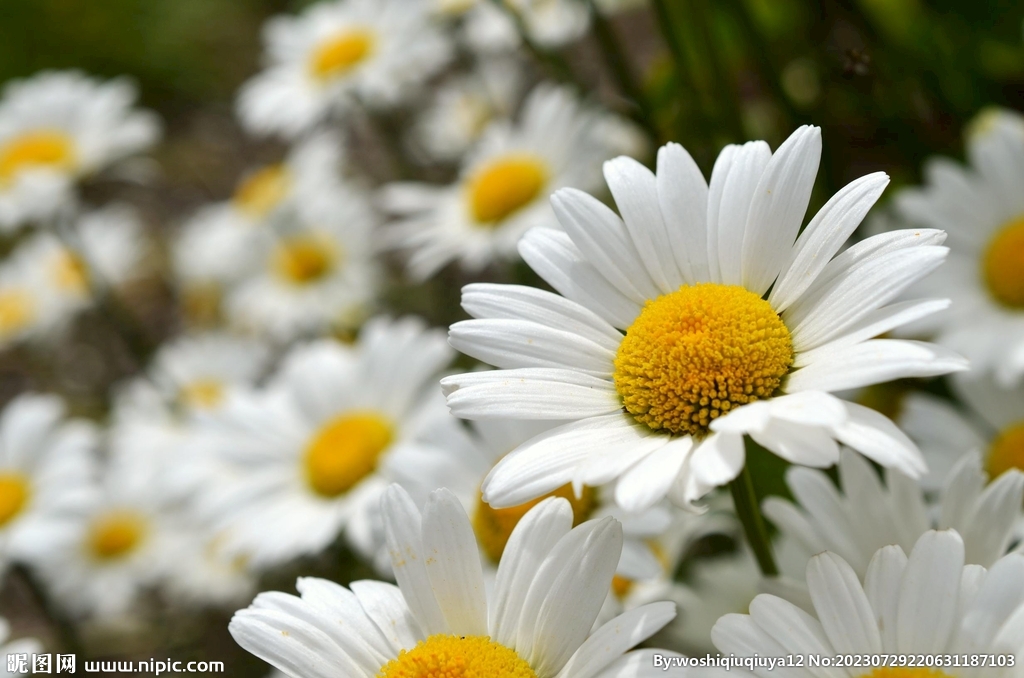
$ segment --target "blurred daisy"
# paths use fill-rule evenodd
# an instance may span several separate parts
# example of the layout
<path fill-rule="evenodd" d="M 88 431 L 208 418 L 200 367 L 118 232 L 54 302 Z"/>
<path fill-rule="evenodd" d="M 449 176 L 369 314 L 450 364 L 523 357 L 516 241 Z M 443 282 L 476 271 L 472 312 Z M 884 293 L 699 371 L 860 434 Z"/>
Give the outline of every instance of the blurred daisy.
<path fill-rule="evenodd" d="M 66 419 L 64 403 L 56 396 L 27 394 L 17 397 L 8 404 L 0 415 L 0 541 L 0 575 L 8 561 L 38 563 L 55 538 L 59 537 L 64 521 L 84 508 L 89 499 L 97 434 L 92 426 L 83 421 Z"/>
<path fill-rule="evenodd" d="M 505 8 L 499 8 L 490 0 L 477 0 L 460 3 L 455 7 L 465 14 L 465 38 L 467 43 L 479 52 L 505 51 L 517 48 L 520 43 L 517 25 L 510 13 L 517 15 L 531 41 L 541 47 L 549 49 L 565 46 L 579 39 L 588 29 L 590 18 L 590 11 L 586 0 L 504 0 Z"/>
<path fill-rule="evenodd" d="M 860 576 L 864 575 L 875 552 L 886 545 L 897 544 L 909 550 L 921 535 L 930 529 L 956 528 L 965 543 L 966 562 L 988 567 L 1005 554 L 1016 538 L 1024 521 L 1024 473 L 1013 469 L 986 485 L 989 477 L 982 471 L 980 457 L 976 452 L 965 454 L 952 470 L 938 499 L 934 504 L 928 501 L 918 483 L 893 469 L 887 469 L 884 485 L 867 460 L 845 449 L 838 464 L 842 492 L 824 472 L 793 466 L 786 472 L 786 481 L 797 503 L 769 496 L 764 502 L 764 513 L 781 531 L 784 536 L 795 541 L 806 559 L 827 549 L 842 557 Z"/>
<path fill-rule="evenodd" d="M 225 547 L 229 554 L 251 554 L 253 566 L 258 569 L 325 549 L 344 529 L 358 533 L 367 531 L 364 523 L 386 484 L 386 459 L 404 446 L 419 446 L 436 425 L 451 424 L 441 401 L 430 398 L 438 374 L 453 357 L 442 333 L 427 329 L 416 319 L 393 321 L 378 318 L 367 323 L 353 347 L 327 339 L 294 348 L 264 392 L 238 395 L 211 424 L 220 440 L 219 453 L 234 469 L 234 477 L 218 478 L 208 497 L 208 514 L 216 521 L 214 528 L 227 530 Z"/>
<path fill-rule="evenodd" d="M 719 652 L 741 656 L 817 655 L 922 654 L 939 656 L 958 654 L 1015 655 L 1015 665 L 1024 659 L 1024 570 L 1024 556 L 1012 553 L 996 562 L 989 570 L 977 565 L 964 566 L 964 543 L 954 530 L 922 534 L 908 557 L 899 545 L 885 546 L 872 557 L 862 584 L 853 568 L 837 554 L 827 552 L 814 556 L 807 565 L 806 578 L 815 614 L 809 614 L 789 602 L 771 595 L 760 595 L 751 602 L 749 614 L 728 614 L 718 621 L 711 634 Z M 852 670 L 862 675 L 908 678 L 925 674 L 938 677 L 995 676 L 1019 676 L 1017 668 L 942 666 L 932 669 L 900 667 Z M 806 675 L 806 668 L 782 667 L 772 670 L 782 678 Z M 755 675 L 744 668 L 712 671 L 716 675 Z"/>
<path fill-rule="evenodd" d="M 899 214 L 908 222 L 947 230 L 951 252 L 948 264 L 913 288 L 914 292 L 951 297 L 955 302 L 948 311 L 912 327 L 916 331 L 935 333 L 936 340 L 968 356 L 974 370 L 991 371 L 1003 386 L 1012 386 L 1024 376 L 1024 265 L 1024 194 L 1018 189 L 1024 179 L 1024 116 L 1008 110 L 991 110 L 976 118 L 967 139 L 967 156 L 971 166 L 965 168 L 945 158 L 931 159 L 924 169 L 926 185 L 901 191 L 894 200 Z"/>
<path fill-rule="evenodd" d="M 389 227 L 388 241 L 391 246 L 412 251 L 407 268 L 416 279 L 425 279 L 456 259 L 467 271 L 477 272 L 495 260 L 516 258 L 516 244 L 525 231 L 534 226 L 558 226 L 549 202 L 553 191 L 565 186 L 580 186 L 592 191 L 599 189 L 599 164 L 613 154 L 605 143 L 594 136 L 593 129 L 599 113 L 583 107 L 569 89 L 541 84 L 527 98 L 516 123 L 503 120 L 492 123 L 464 161 L 459 181 L 443 188 L 417 183 L 395 183 L 384 188 L 380 198 L 384 208 L 400 218 Z"/>
<path fill-rule="evenodd" d="M 265 26 L 266 69 L 242 86 L 236 108 L 243 123 L 251 132 L 297 136 L 334 113 L 342 113 L 358 100 L 372 107 L 394 105 L 413 87 L 438 71 L 451 58 L 450 46 L 441 33 L 430 25 L 424 3 L 410 4 L 401 0 L 345 0 L 315 4 L 298 16 L 273 17 Z"/>
<path fill-rule="evenodd" d="M 89 505 L 70 519 L 61 534 L 40 560 L 39 570 L 53 597 L 62 606 L 77 615 L 107 618 L 119 616 L 130 610 L 141 592 L 157 583 L 167 569 L 177 562 L 170 531 L 162 508 L 164 496 L 159 487 L 133 472 L 135 467 L 116 465 L 107 467 L 100 482 L 93 490 Z"/>
<path fill-rule="evenodd" d="M 24 341 L 46 336 L 48 328 L 48 320 L 53 316 L 48 311 L 48 297 L 39 286 L 36 279 L 38 272 L 28 267 L 32 264 L 23 258 L 13 259 L 9 258 L 0 263 L 0 347 L 4 347 Z"/>
<path fill-rule="evenodd" d="M 136 96 L 135 87 L 127 80 L 98 81 L 75 71 L 61 72 L 47 71 L 28 79 L 13 81 L 6 85 L 0 99 L 0 229 L 9 231 L 28 221 L 49 218 L 70 202 L 75 181 L 153 144 L 160 135 L 160 123 L 153 113 L 132 109 Z"/>
<path fill-rule="evenodd" d="M 296 585 L 302 597 L 266 592 L 233 617 L 228 629 L 243 648 L 291 675 L 326 677 L 339 671 L 354 678 L 421 676 L 514 676 L 518 678 L 603 678 L 644 675 L 651 668 L 653 650 L 628 651 L 653 634 L 675 616 L 671 602 L 654 603 L 625 614 L 590 632 L 609 585 L 622 541 L 621 528 L 611 517 L 572 528 L 572 512 L 564 499 L 549 499 L 531 511 L 516 530 L 499 570 L 493 596 L 487 595 L 470 521 L 458 500 L 444 489 L 433 493 L 421 515 L 409 496 L 394 486 L 384 496 L 388 538 L 399 586 L 367 581 L 354 582 L 349 590 L 326 580 L 300 579 Z"/>
<path fill-rule="evenodd" d="M 932 344 L 872 338 L 946 305 L 938 300 L 886 305 L 910 283 L 937 267 L 946 255 L 941 232 L 914 229 L 867 239 L 833 258 L 889 181 L 876 173 L 850 183 L 827 203 L 797 238 L 819 162 L 819 129 L 803 126 L 773 154 L 763 141 L 727 147 L 717 159 L 709 188 L 684 148 L 671 143 L 659 151 L 657 176 L 629 157 L 606 162 L 605 175 L 622 217 L 581 190 L 563 189 L 551 199 L 563 231 L 531 229 L 519 246 L 530 266 L 563 296 L 527 287 L 474 284 L 463 289 L 463 306 L 474 319 L 452 325 L 449 342 L 464 353 L 502 369 L 447 377 L 441 381 L 453 415 L 469 419 L 512 418 L 576 420 L 533 438 L 499 461 L 483 484 L 484 499 L 495 508 L 516 505 L 564 485 L 601 485 L 617 478 L 616 502 L 629 511 L 641 510 L 668 495 L 681 506 L 691 506 L 712 488 L 734 479 L 744 466 L 744 434 L 792 463 L 825 468 L 839 461 L 839 441 L 882 464 L 916 477 L 926 471 L 919 450 L 891 421 L 871 409 L 838 399 L 829 393 L 908 376 L 933 376 L 967 368 L 962 358 Z"/>
<path fill-rule="evenodd" d="M 259 257 L 258 270 L 233 288 L 225 301 L 228 318 L 240 330 L 264 334 L 278 340 L 289 340 L 299 336 L 356 327 L 368 313 L 377 285 L 377 269 L 371 254 L 371 234 L 376 218 L 362 197 L 351 191 L 312 198 L 294 219 L 275 224 L 275 228 L 261 231 L 255 247 Z"/>
<path fill-rule="evenodd" d="M 175 566 L 169 569 L 163 584 L 173 600 L 182 602 L 185 606 L 205 605 L 228 606 L 237 604 L 249 598 L 257 586 L 255 578 L 249 570 L 247 559 L 243 556 L 229 554 L 225 548 L 223 535 L 210 531 L 204 524 L 185 512 L 172 517 L 172 527 L 170 539 L 175 557 Z"/>

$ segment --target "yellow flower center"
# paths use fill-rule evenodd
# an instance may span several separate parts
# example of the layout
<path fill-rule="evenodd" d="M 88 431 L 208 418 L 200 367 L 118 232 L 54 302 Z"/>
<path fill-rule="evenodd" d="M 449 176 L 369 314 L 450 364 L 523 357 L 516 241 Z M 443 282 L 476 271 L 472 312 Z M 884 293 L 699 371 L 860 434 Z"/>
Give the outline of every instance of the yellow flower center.
<path fill-rule="evenodd" d="M 393 439 L 393 427 L 390 421 L 379 413 L 367 411 L 363 412 L 351 412 L 328 421 L 311 439 L 307 446 L 304 458 L 306 476 L 312 490 L 325 498 L 334 498 L 346 492 L 375 470 L 381 455 Z"/>
<path fill-rule="evenodd" d="M 182 403 L 188 407 L 196 409 L 215 409 L 223 402 L 225 391 L 223 384 L 216 379 L 209 378 L 205 379 L 198 379 L 181 387 L 179 396 Z"/>
<path fill-rule="evenodd" d="M 249 175 L 241 181 L 236 189 L 232 199 L 237 209 L 255 218 L 264 217 L 274 209 L 287 195 L 291 187 L 291 176 L 283 165 L 278 164 L 265 167 Z"/>
<path fill-rule="evenodd" d="M 473 526 L 480 545 L 491 561 L 498 564 L 513 530 L 529 510 L 548 497 L 562 497 L 570 502 L 574 515 L 573 525 L 578 525 L 587 519 L 596 506 L 596 492 L 593 488 L 584 487 L 581 498 L 576 497 L 571 485 L 567 484 L 546 495 L 531 501 L 510 508 L 496 509 L 483 502 L 482 496 L 478 501 L 473 517 Z"/>
<path fill-rule="evenodd" d="M 146 523 L 143 518 L 133 513 L 118 511 L 103 515 L 94 520 L 89 531 L 88 546 L 92 555 L 101 560 L 114 560 L 124 557 L 134 550 L 143 540 L 146 530 Z"/>
<path fill-rule="evenodd" d="M 51 265 L 51 277 L 55 286 L 59 289 L 67 292 L 79 294 L 86 292 L 89 286 L 89 268 L 83 258 L 72 252 L 64 250 L 57 255 Z"/>
<path fill-rule="evenodd" d="M 64 132 L 53 130 L 37 130 L 25 133 L 12 139 L 0 149 L 0 183 L 9 183 L 21 172 L 27 169 L 47 167 L 55 169 L 69 169 L 75 164 L 75 152 L 73 140 Z"/>
<path fill-rule="evenodd" d="M 373 51 L 376 41 L 375 35 L 369 29 L 351 29 L 338 34 L 327 40 L 314 51 L 310 63 L 310 69 L 313 76 L 317 79 L 323 81 L 345 74 L 367 58 Z"/>
<path fill-rule="evenodd" d="M 286 281 L 299 285 L 313 283 L 327 276 L 335 267 L 340 257 L 337 248 L 328 240 L 307 235 L 301 235 L 282 239 L 278 244 L 273 256 L 273 266 L 278 275 Z"/>
<path fill-rule="evenodd" d="M 397 658 L 393 659 L 378 672 L 377 678 L 538 678 L 530 665 L 511 649 L 495 642 L 486 636 L 460 636 L 435 634 L 418 643 L 412 650 L 402 650 Z"/>
<path fill-rule="evenodd" d="M 864 678 L 952 678 L 949 674 L 933 668 L 921 667 L 881 667 L 873 669 L 870 673 L 863 674 Z"/>
<path fill-rule="evenodd" d="M 984 256 L 983 265 L 984 280 L 992 296 L 1001 304 L 1016 309 L 1024 309 L 1024 214 L 1002 227 L 989 244 Z"/>
<path fill-rule="evenodd" d="M 35 308 L 32 297 L 28 292 L 21 290 L 6 290 L 0 292 L 0 338 L 13 334 L 29 325 L 35 316 Z"/>
<path fill-rule="evenodd" d="M 991 480 L 993 480 L 1005 472 L 1014 468 L 1024 471 L 1024 420 L 1008 427 L 998 434 L 991 444 L 987 460 L 987 469 Z"/>
<path fill-rule="evenodd" d="M 20 513 L 27 503 L 30 493 L 28 479 L 19 473 L 5 472 L 0 474 L 0 529 L 11 521 Z"/>
<path fill-rule="evenodd" d="M 541 192 L 548 180 L 548 170 L 544 162 L 533 156 L 523 154 L 505 157 L 492 162 L 479 170 L 468 180 L 468 197 L 471 214 L 477 223 L 489 225 L 493 225 L 507 218 L 533 201 Z"/>
<path fill-rule="evenodd" d="M 705 435 L 712 420 L 736 407 L 770 396 L 778 389 L 793 360 L 793 348 L 789 331 L 768 303 L 743 287 L 702 282 L 648 301 L 620 344 L 614 363 L 614 383 L 627 411 L 652 429 L 685 435 Z"/>
<path fill-rule="evenodd" d="M 618 574 L 613 577 L 611 586 L 613 594 L 620 600 L 622 600 L 627 596 L 634 586 L 634 580 Z"/>

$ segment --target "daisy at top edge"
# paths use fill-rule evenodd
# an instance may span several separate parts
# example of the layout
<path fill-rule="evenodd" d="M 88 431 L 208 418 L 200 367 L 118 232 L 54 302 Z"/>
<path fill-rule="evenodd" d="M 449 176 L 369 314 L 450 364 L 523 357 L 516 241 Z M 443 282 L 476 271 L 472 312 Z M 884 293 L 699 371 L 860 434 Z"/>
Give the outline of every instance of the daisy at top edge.
<path fill-rule="evenodd" d="M 888 303 L 909 285 L 939 266 L 947 255 L 942 231 L 912 228 L 867 239 L 836 255 L 889 181 L 883 173 L 870 174 L 845 186 L 816 214 L 798 237 L 821 155 L 820 129 L 802 126 L 773 153 L 764 141 L 726 147 L 716 161 L 709 186 L 689 154 L 676 143 L 660 148 L 656 174 L 625 156 L 605 163 L 605 177 L 622 217 L 588 194 L 572 189 L 559 190 L 551 200 L 562 230 L 532 229 L 518 247 L 527 263 L 560 294 L 522 286 L 475 284 L 463 288 L 463 306 L 474 319 L 452 325 L 449 342 L 460 351 L 502 369 L 450 376 L 441 381 L 452 414 L 464 418 L 562 419 L 572 421 L 524 443 L 495 466 L 483 485 L 484 500 L 496 507 L 515 505 L 564 485 L 599 485 L 617 478 L 616 501 L 627 510 L 641 510 L 667 495 L 677 504 L 690 507 L 711 489 L 735 479 L 745 463 L 744 434 L 791 463 L 825 468 L 838 462 L 840 442 L 884 465 L 918 478 L 927 468 L 918 449 L 889 419 L 871 409 L 836 398 L 830 393 L 903 377 L 928 377 L 966 369 L 966 361 L 947 349 L 924 342 L 873 338 L 948 305 L 946 299 Z"/>
<path fill-rule="evenodd" d="M 112 163 L 152 145 L 160 135 L 160 123 L 154 113 L 132 108 L 137 95 L 135 87 L 129 80 L 119 79 L 103 82 L 76 71 L 46 71 L 27 79 L 13 81 L 5 86 L 0 101 L 0 230 L 11 231 L 29 221 L 49 218 L 73 202 L 73 186 L 78 179 L 104 169 Z"/>
<path fill-rule="evenodd" d="M 807 565 L 806 578 L 812 604 L 811 613 L 769 593 L 757 596 L 750 604 L 749 613 L 723 615 L 711 633 L 719 652 L 743 657 L 799 655 L 806 658 L 848 655 L 925 655 L 930 665 L 916 666 L 898 659 L 883 666 L 868 665 L 824 669 L 829 675 L 862 676 L 869 678 L 1020 678 L 1024 651 L 1024 555 L 1008 554 L 988 568 L 964 563 L 964 542 L 954 530 L 927 532 L 919 538 L 909 554 L 894 544 L 875 552 L 862 581 L 845 559 L 829 551 L 815 555 Z M 777 675 L 782 678 L 818 675 L 806 667 L 778 665 L 768 673 L 766 668 L 703 669 L 697 672 L 703 678 L 723 678 L 730 676 Z"/>
<path fill-rule="evenodd" d="M 295 137 L 336 113 L 343 113 L 358 101 L 376 107 L 394 105 L 412 88 L 439 70 L 451 57 L 451 46 L 440 31 L 431 25 L 425 5 L 397 0 L 346 0 L 314 4 L 298 16 L 277 16 L 267 22 L 264 32 L 266 68 L 242 86 L 237 103 L 238 116 L 250 132 Z"/>
<path fill-rule="evenodd" d="M 612 518 L 590 521 L 572 529 L 572 512 L 565 499 L 549 498 L 531 510 L 517 527 L 499 567 L 492 596 L 486 593 L 479 555 L 468 516 L 455 496 L 444 489 L 433 492 L 421 514 L 408 494 L 392 485 L 382 499 L 388 541 L 398 586 L 376 581 L 356 581 L 347 589 L 330 581 L 309 578 L 297 580 L 300 597 L 274 592 L 260 594 L 249 608 L 237 612 L 228 627 L 234 638 L 244 648 L 295 678 L 332 678 L 340 674 L 354 678 L 470 678 L 476 676 L 513 678 L 630 678 L 654 675 L 653 653 L 673 654 L 651 649 L 629 652 L 660 629 L 675 616 L 673 603 L 658 602 L 633 610 L 591 630 L 611 582 L 622 541 L 621 525 Z"/>
<path fill-rule="evenodd" d="M 1019 189 L 1024 179 L 1024 116 L 1012 111 L 997 109 L 982 113 L 972 124 L 966 142 L 967 168 L 945 158 L 932 158 L 924 167 L 925 185 L 900 191 L 894 199 L 897 215 L 906 223 L 948 231 L 950 254 L 947 264 L 912 288 L 911 293 L 950 297 L 954 302 L 949 310 L 906 329 L 915 334 L 927 335 L 968 357 L 975 371 L 991 372 L 1005 388 L 1021 382 L 1024 375 L 1024 265 L 1024 193 Z"/>

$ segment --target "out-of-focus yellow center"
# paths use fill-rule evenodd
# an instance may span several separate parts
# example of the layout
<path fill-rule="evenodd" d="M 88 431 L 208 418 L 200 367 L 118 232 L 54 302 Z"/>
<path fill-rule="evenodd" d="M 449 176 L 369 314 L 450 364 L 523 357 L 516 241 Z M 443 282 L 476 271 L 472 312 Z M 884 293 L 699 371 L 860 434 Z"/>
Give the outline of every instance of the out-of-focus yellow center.
<path fill-rule="evenodd" d="M 51 277 L 55 286 L 59 289 L 70 293 L 81 294 L 87 292 L 89 285 L 89 268 L 83 258 L 73 252 L 65 250 L 56 255 L 51 265 Z"/>
<path fill-rule="evenodd" d="M 62 169 L 71 169 L 76 162 L 74 140 L 65 133 L 55 130 L 37 130 L 24 133 L 8 141 L 0 150 L 0 183 L 9 183 L 22 171 L 41 168 Z"/>
<path fill-rule="evenodd" d="M 987 470 L 991 479 L 993 480 L 1010 469 L 1016 469 L 1024 471 L 1024 420 L 1008 427 L 999 433 L 992 442 L 987 459 Z"/>
<path fill-rule="evenodd" d="M 873 669 L 870 673 L 863 674 L 863 678 L 952 678 L 949 674 L 933 668 L 921 667 L 881 667 Z"/>
<path fill-rule="evenodd" d="M 530 155 L 523 154 L 509 156 L 493 161 L 476 172 L 468 179 L 468 198 L 471 214 L 477 223 L 485 225 L 495 225 L 529 204 L 537 198 L 548 181 L 549 173 L 547 166 L 541 159 Z"/>
<path fill-rule="evenodd" d="M 375 470 L 381 455 L 391 442 L 394 434 L 392 423 L 379 412 L 349 412 L 327 422 L 311 439 L 306 448 L 304 459 L 306 477 L 313 491 L 324 497 L 333 498 L 346 492 Z"/>
<path fill-rule="evenodd" d="M 214 409 L 220 406 L 224 399 L 225 391 L 223 383 L 218 380 L 209 378 L 195 380 L 181 387 L 179 396 L 182 403 L 190 408 L 207 410 Z"/>
<path fill-rule="evenodd" d="M 438 11 L 443 14 L 458 15 L 464 13 L 476 5 L 479 0 L 439 0 L 438 5 Z"/>
<path fill-rule="evenodd" d="M 984 280 L 991 294 L 1000 304 L 1016 309 L 1024 309 L 1024 214 L 1002 227 L 990 242 L 984 254 L 983 267 Z"/>
<path fill-rule="evenodd" d="M 636 419 L 653 429 L 681 435 L 705 435 L 712 420 L 738 406 L 771 396 L 779 387 L 793 360 L 793 349 L 789 330 L 768 303 L 743 287 L 702 282 L 647 302 L 621 343 L 614 362 L 614 382 L 626 410 Z"/>
<path fill-rule="evenodd" d="M 596 506 L 596 492 L 593 488 L 585 487 L 580 498 L 576 497 L 571 485 L 567 484 L 548 494 L 531 501 L 509 508 L 496 509 L 483 502 L 482 495 L 478 500 L 477 506 L 473 516 L 473 525 L 479 544 L 489 559 L 495 563 L 499 562 L 512 532 L 527 512 L 547 497 L 562 497 L 570 502 L 573 512 L 573 524 L 578 525 L 587 519 Z"/>
<path fill-rule="evenodd" d="M 252 217 L 257 218 L 265 217 L 269 213 L 287 196 L 290 190 L 292 181 L 287 168 L 280 164 L 268 166 L 254 172 L 241 181 L 236 189 L 232 199 L 234 204 L 238 209 Z"/>
<path fill-rule="evenodd" d="M 0 472 L 0 529 L 15 518 L 26 505 L 30 495 L 29 483 L 27 478 L 21 474 L 9 472 Z"/>
<path fill-rule="evenodd" d="M 376 42 L 376 38 L 373 32 L 367 29 L 354 28 L 344 31 L 325 41 L 314 51 L 310 63 L 310 71 L 317 80 L 328 80 L 344 74 L 352 69 L 372 54 Z"/>
<path fill-rule="evenodd" d="M 514 650 L 493 641 L 488 636 L 460 636 L 436 634 L 421 641 L 411 650 L 402 650 L 397 657 L 381 668 L 376 678 L 537 678 L 537 674 Z"/>
<path fill-rule="evenodd" d="M 126 556 L 138 547 L 144 539 L 146 530 L 146 520 L 134 513 L 117 511 L 103 515 L 94 520 L 90 528 L 88 540 L 88 546 L 92 555 L 101 560 L 115 560 Z"/>
<path fill-rule="evenodd" d="M 278 275 L 286 281 L 299 285 L 313 283 L 327 276 L 334 269 L 340 258 L 340 253 L 335 245 L 326 239 L 307 235 L 301 235 L 281 239 L 273 255 L 273 266 Z"/>
<path fill-rule="evenodd" d="M 35 316 L 35 305 L 32 297 L 27 291 L 12 289 L 0 291 L 0 337 L 5 337 L 15 333 L 29 325 Z"/>
<path fill-rule="evenodd" d="M 613 593 L 620 601 L 625 599 L 635 586 L 636 580 L 627 577 L 616 573 L 613 578 L 611 587 Z M 655 540 L 649 540 L 648 545 L 652 553 L 658 561 L 662 568 L 663 572 L 669 574 L 670 561 L 666 552 L 659 542 Z"/>

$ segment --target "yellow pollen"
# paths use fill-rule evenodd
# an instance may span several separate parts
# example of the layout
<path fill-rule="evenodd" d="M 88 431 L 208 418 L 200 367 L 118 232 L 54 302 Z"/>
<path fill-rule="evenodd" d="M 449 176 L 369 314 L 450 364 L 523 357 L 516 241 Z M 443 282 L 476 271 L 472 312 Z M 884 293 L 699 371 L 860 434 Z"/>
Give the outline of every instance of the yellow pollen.
<path fill-rule="evenodd" d="M 990 479 L 993 480 L 1010 469 L 1016 469 L 1024 471 L 1024 421 L 1012 425 L 1000 432 L 992 442 L 987 459 L 987 469 Z"/>
<path fill-rule="evenodd" d="M 952 678 L 949 674 L 933 668 L 921 667 L 881 667 L 873 669 L 870 673 L 863 674 L 862 678 Z"/>
<path fill-rule="evenodd" d="M 1024 309 L 1024 214 L 1002 227 L 988 245 L 983 258 L 983 272 L 984 280 L 992 296 L 1000 303 L 1013 309 Z"/>
<path fill-rule="evenodd" d="M 511 649 L 495 642 L 486 636 L 460 636 L 435 634 L 418 643 L 412 650 L 403 650 L 377 673 L 377 678 L 538 678 L 530 665 Z"/>
<path fill-rule="evenodd" d="M 393 429 L 391 422 L 379 413 L 366 411 L 362 412 L 350 412 L 327 422 L 311 439 L 306 448 L 304 459 L 306 477 L 313 491 L 326 498 L 334 498 L 346 492 L 375 470 L 381 455 L 392 441 Z"/>
<path fill-rule="evenodd" d="M 310 61 L 310 71 L 315 78 L 322 81 L 332 79 L 349 71 L 367 58 L 372 52 L 375 46 L 376 39 L 373 33 L 366 29 L 351 29 L 338 34 L 326 41 L 315 50 Z"/>
<path fill-rule="evenodd" d="M 530 203 L 540 194 L 548 180 L 548 170 L 544 162 L 533 156 L 523 154 L 501 158 L 478 170 L 468 181 L 468 198 L 471 214 L 477 223 L 487 225 L 493 225 L 505 219 Z"/>
<path fill-rule="evenodd" d="M 635 582 L 631 579 L 617 574 L 613 576 L 611 587 L 614 594 L 619 600 L 623 600 L 633 588 Z"/>
<path fill-rule="evenodd" d="M 21 474 L 9 472 L 0 473 L 0 529 L 15 518 L 24 508 L 29 498 L 30 493 L 28 480 Z"/>
<path fill-rule="evenodd" d="M 25 133 L 11 140 L 0 149 L 0 183 L 9 183 L 21 172 L 27 169 L 36 169 L 46 167 L 57 169 L 70 169 L 75 163 L 75 153 L 73 140 L 63 132 L 52 130 L 38 130 Z"/>
<path fill-rule="evenodd" d="M 51 276 L 56 287 L 65 291 L 80 294 L 86 292 L 89 286 L 89 269 L 85 261 L 75 253 L 65 250 L 57 255 L 51 265 Z"/>
<path fill-rule="evenodd" d="M 216 409 L 224 400 L 224 386 L 220 381 L 213 379 L 198 379 L 183 386 L 180 391 L 180 398 L 182 403 L 189 407 L 197 409 Z"/>
<path fill-rule="evenodd" d="M 282 239 L 278 244 L 273 256 L 273 266 L 278 275 L 287 281 L 300 285 L 316 282 L 329 274 L 335 267 L 339 258 L 339 253 L 335 246 L 324 239 L 306 235 L 301 235 Z"/>
<path fill-rule="evenodd" d="M 8 290 L 0 291 L 0 337 L 8 336 L 26 327 L 35 318 L 35 309 L 32 298 L 25 290 Z"/>
<path fill-rule="evenodd" d="M 675 434 L 703 436 L 711 421 L 737 407 L 773 395 L 793 362 L 793 349 L 789 330 L 768 303 L 743 287 L 703 283 L 681 289 L 647 302 L 621 343 L 614 362 L 614 383 L 627 411 L 650 428 Z"/>
<path fill-rule="evenodd" d="M 101 560 L 113 560 L 126 556 L 138 546 L 144 537 L 146 529 L 145 521 L 139 516 L 128 512 L 113 512 L 96 518 L 90 529 L 88 541 L 88 545 L 92 555 Z"/>
<path fill-rule="evenodd" d="M 278 164 L 265 167 L 254 172 L 242 180 L 237 187 L 232 199 L 236 207 L 250 216 L 258 218 L 266 216 L 287 196 L 291 186 L 291 178 L 289 173 L 283 165 Z"/>
<path fill-rule="evenodd" d="M 569 501 L 573 511 L 574 526 L 586 521 L 596 506 L 596 490 L 584 486 L 581 498 L 576 497 L 571 485 L 567 484 L 546 495 L 531 501 L 510 508 L 496 509 L 483 502 L 482 495 L 478 500 L 477 506 L 473 516 L 473 526 L 480 545 L 492 562 L 498 563 L 515 527 L 528 511 L 543 500 L 550 497 L 562 497 Z"/>

